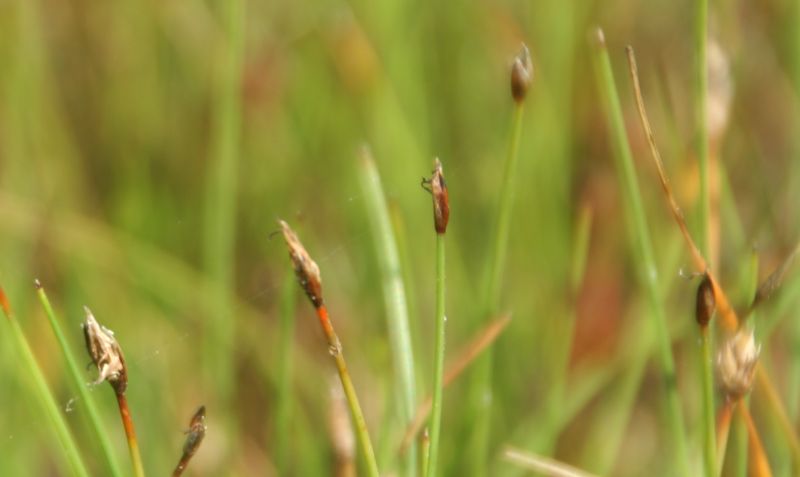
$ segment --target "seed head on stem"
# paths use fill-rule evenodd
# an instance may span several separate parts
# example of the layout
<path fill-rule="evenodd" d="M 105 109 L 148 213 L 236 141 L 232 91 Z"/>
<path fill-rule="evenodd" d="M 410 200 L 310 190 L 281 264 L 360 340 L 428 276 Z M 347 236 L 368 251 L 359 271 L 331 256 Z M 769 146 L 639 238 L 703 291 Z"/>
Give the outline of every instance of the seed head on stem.
<path fill-rule="evenodd" d="M 200 408 L 195 412 L 190 421 L 190 427 L 186 432 L 187 436 L 183 447 L 181 459 L 173 472 L 173 477 L 180 476 L 188 465 L 190 460 L 199 448 L 205 436 L 207 429 L 205 421 L 206 413 L 205 406 L 200 406 Z"/>
<path fill-rule="evenodd" d="M 328 345 L 328 350 L 335 363 L 350 410 L 357 438 L 367 463 L 367 474 L 371 477 L 379 477 L 379 473 L 377 463 L 364 416 L 356 394 L 344 356 L 341 343 L 332 325 L 327 308 L 323 302 L 319 267 L 312 259 L 288 224 L 283 221 L 279 221 L 299 283 L 306 293 L 314 307 Z"/>
<path fill-rule="evenodd" d="M 449 199 L 447 187 L 443 174 L 442 164 L 438 158 L 434 159 L 434 169 L 430 179 L 423 178 L 422 183 L 423 187 L 432 194 L 433 204 L 433 210 L 434 226 L 437 234 L 445 234 L 449 220 L 450 209 L 449 206 Z"/>
<path fill-rule="evenodd" d="M 318 266 L 310 256 L 294 232 L 285 221 L 279 220 L 281 228 L 297 278 L 306 294 L 316 309 L 323 305 L 321 281 L 320 271 Z"/>
<path fill-rule="evenodd" d="M 511 68 L 511 90 L 512 96 L 515 102 L 519 103 L 523 102 L 525 98 L 533 78 L 533 69 L 530 57 L 530 53 L 528 47 L 523 43 L 520 51 L 514 59 Z"/>
<path fill-rule="evenodd" d="M 133 421 L 125 394 L 128 384 L 127 369 L 122 351 L 112 331 L 100 325 L 94 317 L 88 307 L 84 307 L 86 314 L 86 321 L 82 324 L 87 350 L 99 373 L 98 379 L 91 384 L 96 385 L 108 380 L 115 393 L 129 448 L 135 477 L 141 477 L 145 475 Z"/>
<path fill-rule="evenodd" d="M 86 320 L 82 325 L 87 350 L 99 373 L 98 379 L 91 384 L 96 385 L 106 381 L 110 383 L 118 395 L 124 394 L 127 387 L 127 369 L 122 351 L 112 331 L 99 324 L 88 307 L 84 307 L 86 314 Z"/>
<path fill-rule="evenodd" d="M 695 317 L 698 324 L 701 328 L 705 329 L 709 323 L 715 310 L 716 304 L 714 292 L 712 284 L 707 274 L 704 274 L 703 278 L 697 290 L 696 301 Z"/>
<path fill-rule="evenodd" d="M 756 344 L 752 327 L 744 326 L 726 341 L 719 351 L 717 358 L 717 369 L 723 391 L 732 399 L 739 399 L 748 393 L 752 387 L 761 347 Z"/>

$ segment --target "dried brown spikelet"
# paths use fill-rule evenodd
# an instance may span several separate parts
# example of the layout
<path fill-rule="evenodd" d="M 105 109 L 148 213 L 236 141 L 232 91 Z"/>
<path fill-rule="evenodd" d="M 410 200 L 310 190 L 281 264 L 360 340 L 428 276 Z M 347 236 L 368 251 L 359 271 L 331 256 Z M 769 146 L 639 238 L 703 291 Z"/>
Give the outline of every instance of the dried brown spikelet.
<path fill-rule="evenodd" d="M 323 305 L 320 270 L 317 265 L 310 256 L 294 232 L 285 221 L 279 220 L 282 231 L 296 275 L 300 284 L 311 301 L 314 306 L 318 308 Z"/>
<path fill-rule="evenodd" d="M 752 327 L 743 327 L 722 345 L 717 357 L 717 369 L 722 389 L 731 400 L 741 398 L 749 392 L 752 387 L 761 346 L 755 344 L 754 333 Z"/>
<path fill-rule="evenodd" d="M 200 406 L 193 416 L 190 421 L 190 429 L 186 432 L 187 436 L 184 446 L 183 451 L 185 457 L 190 457 L 194 455 L 204 439 L 207 429 L 205 421 L 205 406 Z"/>
<path fill-rule="evenodd" d="M 86 314 L 86 320 L 82 325 L 87 350 L 99 373 L 98 379 L 91 384 L 96 385 L 108 380 L 117 394 L 124 394 L 127 387 L 127 369 L 122 351 L 112 331 L 99 324 L 88 307 L 84 307 Z"/>
<path fill-rule="evenodd" d="M 695 317 L 698 324 L 703 328 L 707 327 L 715 310 L 716 304 L 713 288 L 710 279 L 707 274 L 704 274 L 703 278 L 697 290 L 696 299 Z"/>
<path fill-rule="evenodd" d="M 430 179 L 423 179 L 422 184 L 425 189 L 432 194 L 434 226 L 437 234 L 445 234 L 449 220 L 450 209 L 449 206 L 449 199 L 447 187 L 443 174 L 442 166 L 440 160 L 436 158 L 434 164 L 434 170 Z"/>
<path fill-rule="evenodd" d="M 511 68 L 511 88 L 512 96 L 515 102 L 520 103 L 524 100 L 533 78 L 533 70 L 529 50 L 523 42 L 520 52 L 513 60 Z"/>

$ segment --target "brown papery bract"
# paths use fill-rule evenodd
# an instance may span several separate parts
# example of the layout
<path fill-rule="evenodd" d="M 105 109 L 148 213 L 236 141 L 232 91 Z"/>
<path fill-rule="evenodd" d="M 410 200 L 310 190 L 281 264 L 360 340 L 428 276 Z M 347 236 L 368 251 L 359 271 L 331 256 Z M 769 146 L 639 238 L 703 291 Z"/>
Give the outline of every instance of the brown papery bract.
<path fill-rule="evenodd" d="M 320 270 L 318 266 L 308 253 L 294 232 L 285 221 L 279 220 L 282 231 L 296 275 L 301 286 L 316 309 L 323 305 Z"/>

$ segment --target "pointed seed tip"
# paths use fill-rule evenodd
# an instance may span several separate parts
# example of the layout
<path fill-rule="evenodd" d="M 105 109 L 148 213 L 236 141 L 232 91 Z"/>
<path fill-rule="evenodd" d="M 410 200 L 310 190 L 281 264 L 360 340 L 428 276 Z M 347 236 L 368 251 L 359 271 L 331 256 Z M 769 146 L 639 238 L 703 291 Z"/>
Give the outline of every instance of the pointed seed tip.
<path fill-rule="evenodd" d="M 598 26 L 594 28 L 593 27 L 591 35 L 593 41 L 597 47 L 605 47 L 606 45 L 605 37 L 603 29 Z"/>

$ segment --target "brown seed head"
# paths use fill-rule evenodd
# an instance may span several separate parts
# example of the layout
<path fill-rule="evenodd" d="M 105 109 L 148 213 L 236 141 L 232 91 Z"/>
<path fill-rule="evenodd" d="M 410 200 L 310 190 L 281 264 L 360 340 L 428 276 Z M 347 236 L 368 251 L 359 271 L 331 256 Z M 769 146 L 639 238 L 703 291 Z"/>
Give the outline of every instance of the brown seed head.
<path fill-rule="evenodd" d="M 190 429 L 186 432 L 187 436 L 183 450 L 184 457 L 189 457 L 193 456 L 200 446 L 205 436 L 207 429 L 205 421 L 205 406 L 200 406 L 193 416 L 190 421 Z"/>
<path fill-rule="evenodd" d="M 755 344 L 753 329 L 749 327 L 743 327 L 723 344 L 717 356 L 717 370 L 723 391 L 732 399 L 739 399 L 748 393 L 752 387 L 756 367 L 760 351 L 760 346 Z"/>
<path fill-rule="evenodd" d="M 99 373 L 98 379 L 91 384 L 96 385 L 108 380 L 118 395 L 124 394 L 127 387 L 127 370 L 122 351 L 112 331 L 100 325 L 96 320 L 88 307 L 84 307 L 86 314 L 86 320 L 82 325 L 87 350 Z"/>
<path fill-rule="evenodd" d="M 433 200 L 433 213 L 435 230 L 437 234 L 445 234 L 449 219 L 449 198 L 446 183 L 443 174 L 442 166 L 440 161 L 437 157 L 435 160 L 432 178 L 424 182 L 430 186 L 430 190 Z"/>
<path fill-rule="evenodd" d="M 320 273 L 319 268 L 310 256 L 299 240 L 294 232 L 285 221 L 281 220 L 278 222 L 281 226 L 283 235 L 289 250 L 289 254 L 299 282 L 302 287 L 314 306 L 318 308 L 323 304 Z"/>
<path fill-rule="evenodd" d="M 533 70 L 528 47 L 523 43 L 520 51 L 513 61 L 511 69 L 511 88 L 512 96 L 515 102 L 520 103 L 524 100 L 533 78 Z"/>
<path fill-rule="evenodd" d="M 702 328 L 706 328 L 711 319 L 715 309 L 716 303 L 712 284 L 707 274 L 705 274 L 697 290 L 695 316 L 697 322 Z"/>

